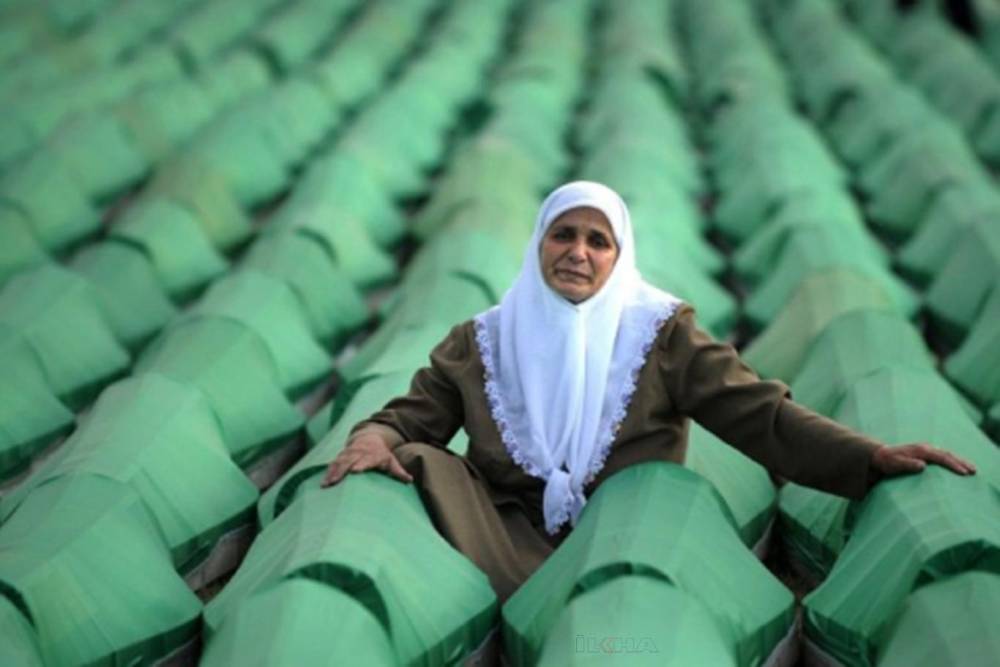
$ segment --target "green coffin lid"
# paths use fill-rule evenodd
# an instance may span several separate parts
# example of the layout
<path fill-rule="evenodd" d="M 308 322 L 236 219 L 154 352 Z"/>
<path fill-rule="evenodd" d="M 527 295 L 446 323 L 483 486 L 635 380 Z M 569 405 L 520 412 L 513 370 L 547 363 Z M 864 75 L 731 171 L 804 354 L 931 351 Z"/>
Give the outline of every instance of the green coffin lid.
<path fill-rule="evenodd" d="M 304 65 L 341 22 L 345 14 L 349 13 L 356 3 L 350 0 L 342 0 L 330 3 L 325 0 L 308 0 L 284 8 L 266 20 L 264 24 L 254 31 L 253 39 L 268 55 L 271 60 L 276 63 L 286 72 L 294 67 Z"/>
<path fill-rule="evenodd" d="M 408 392 L 413 371 L 407 370 L 388 374 L 367 376 L 342 387 L 325 416 L 325 423 L 321 422 L 312 425 L 318 436 L 317 444 L 302 457 L 263 494 L 258 504 L 259 525 L 266 527 L 298 497 L 311 490 L 316 490 L 327 466 L 343 448 L 353 427 L 379 410 L 391 399 Z"/>
<path fill-rule="evenodd" d="M 70 406 L 81 406 L 102 386 L 127 370 L 130 355 L 119 343 L 102 311 L 98 294 L 86 280 L 57 265 L 44 265 L 20 274 L 6 284 L 0 294 L 0 323 L 21 335 L 35 353 L 49 384 L 55 393 Z"/>
<path fill-rule="evenodd" d="M 993 224 L 978 224 L 965 230 L 925 295 L 927 309 L 946 337 L 954 341 L 961 340 L 977 320 L 982 307 L 993 291 L 1000 273 L 1000 226 Z"/>
<path fill-rule="evenodd" d="M 992 182 L 978 179 L 974 182 L 958 184 L 947 188 L 935 199 L 919 228 L 898 251 L 896 259 L 902 271 L 924 284 L 929 283 L 941 269 L 964 233 L 972 226 L 993 224 L 1000 215 L 1000 194 Z"/>
<path fill-rule="evenodd" d="M 859 242 L 838 230 L 821 227 L 797 229 L 786 242 L 779 260 L 762 284 L 753 292 L 744 305 L 744 315 L 753 326 L 763 328 L 778 315 L 807 276 L 836 268 L 852 270 L 878 283 L 892 299 L 897 311 L 908 318 L 916 314 L 920 304 L 917 294 L 893 274 L 884 264 L 872 259 Z"/>
<path fill-rule="evenodd" d="M 900 615 L 882 649 L 879 664 L 885 667 L 935 667 L 941 665 L 967 665 L 971 667 L 989 667 L 1000 661 L 1000 636 L 996 631 L 996 620 L 1000 614 L 1000 577 L 994 572 L 970 571 L 962 574 L 922 586 L 907 598 Z"/>
<path fill-rule="evenodd" d="M 0 663 L 18 667 L 43 667 L 35 631 L 25 615 L 9 600 L 5 597 L 0 597 Z"/>
<path fill-rule="evenodd" d="M 149 196 L 160 196 L 190 210 L 208 234 L 213 246 L 223 251 L 231 250 L 247 240 L 252 234 L 251 224 L 226 180 L 225 174 L 214 165 L 188 157 L 187 159 L 173 159 L 159 168 L 152 182 L 144 191 Z"/>
<path fill-rule="evenodd" d="M 150 197 L 140 202 L 124 214 L 123 219 L 111 228 L 111 237 L 134 245 L 142 249 L 150 259 L 158 277 L 170 295 L 181 302 L 193 295 L 201 287 L 226 271 L 228 263 L 214 248 L 206 232 L 190 209 L 164 198 Z"/>
<path fill-rule="evenodd" d="M 24 339 L 5 326 L 0 326 L 0 367 L 4 368 L 0 380 L 0 481 L 15 475 L 28 466 L 33 455 L 71 429 L 74 423 L 74 414 L 58 400 L 46 380 L 36 354 Z"/>
<path fill-rule="evenodd" d="M 886 232 L 898 238 L 905 238 L 912 234 L 928 211 L 936 193 L 951 184 L 982 177 L 981 167 L 971 154 L 960 135 L 945 132 L 933 133 L 917 132 L 896 144 L 876 160 L 868 164 L 859 175 L 858 187 L 871 198 L 867 211 L 871 221 Z"/>
<path fill-rule="evenodd" d="M 252 521 L 252 511 L 259 493 L 229 457 L 219 425 L 204 396 L 195 388 L 179 384 L 153 372 L 115 383 L 105 391 L 75 433 L 46 464 L 0 503 L 0 515 L 7 518 L 33 489 L 61 476 L 88 473 L 124 482 L 140 496 L 150 510 L 171 551 L 176 568 L 185 570 L 202 558 L 226 529 Z"/>
<path fill-rule="evenodd" d="M 134 92 L 127 98 L 115 105 L 113 112 L 115 117 L 126 127 L 138 150 L 151 162 L 157 162 L 176 150 L 202 126 L 210 120 L 216 110 L 215 103 L 196 82 L 186 79 L 181 79 L 148 86 Z"/>
<path fill-rule="evenodd" d="M 248 251 L 242 266 L 262 273 L 282 281 L 292 289 L 298 299 L 314 335 L 323 342 L 341 338 L 363 326 L 369 317 L 368 307 L 359 291 L 343 270 L 334 263 L 321 244 L 303 234 L 285 233 L 265 236 L 254 243 Z"/>
<path fill-rule="evenodd" d="M 736 533 L 717 494 L 701 476 L 680 466 L 663 463 L 648 463 L 629 467 L 606 481 L 591 497 L 572 533 L 505 605 L 503 611 L 505 654 L 511 665 L 535 664 L 561 613 L 581 595 L 609 586 L 628 575 L 642 575 L 668 583 L 706 605 L 715 621 L 727 652 L 731 651 L 738 664 L 757 664 L 764 661 L 793 623 L 793 597 L 750 552 Z"/>
<path fill-rule="evenodd" d="M 825 582 L 804 599 L 806 637 L 846 665 L 875 665 L 887 631 L 903 609 L 906 598 L 918 588 L 975 569 L 997 574 L 1000 569 L 1000 524 L 995 520 L 1000 510 L 1000 493 L 981 474 L 965 478 L 931 465 L 921 474 L 882 482 L 870 494 L 854 520 L 849 515 L 851 537 Z M 951 619 L 956 623 L 967 624 L 964 615 Z"/>
<path fill-rule="evenodd" d="M 48 148 L 56 159 L 72 173 L 76 182 L 92 201 L 104 200 L 121 192 L 141 180 L 149 170 L 151 165 L 125 127 L 113 115 L 92 112 L 75 118 L 61 126 L 48 140 Z"/>
<path fill-rule="evenodd" d="M 899 366 L 933 372 L 935 360 L 916 328 L 908 321 L 889 311 L 864 309 L 847 312 L 832 320 L 812 342 L 802 365 L 790 386 L 796 401 L 824 415 L 831 415 L 845 393 L 855 382 L 871 372 L 884 368 Z"/>
<path fill-rule="evenodd" d="M 49 259 L 48 254 L 35 236 L 25 216 L 17 207 L 0 201 L 0 285 L 20 271 L 44 262 Z"/>
<path fill-rule="evenodd" d="M 703 602 L 663 579 L 637 575 L 623 575 L 595 589 L 580 593 L 566 605 L 545 641 L 537 665 L 559 667 L 596 665 L 622 667 L 635 665 L 648 667 L 706 665 L 735 667 L 738 663 L 711 613 Z"/>
<path fill-rule="evenodd" d="M 267 202 L 286 189 L 289 184 L 289 164 L 280 147 L 275 145 L 264 131 L 264 125 L 251 106 L 244 106 L 229 114 L 224 115 L 200 131 L 191 141 L 188 150 L 183 151 L 173 162 L 178 169 L 200 169 L 197 165 L 204 164 L 208 170 L 218 174 L 221 181 L 239 204 L 248 209 Z"/>
<path fill-rule="evenodd" d="M 255 594 L 300 577 L 340 590 L 364 605 L 376 618 L 389 635 L 399 664 L 416 665 L 453 664 L 479 646 L 493 627 L 497 610 L 496 598 L 484 574 L 440 537 L 424 510 L 415 486 L 405 484 L 378 473 L 354 474 L 333 488 L 311 490 L 300 497 L 258 536 L 233 579 L 205 609 L 205 624 L 213 635 Z"/>
<path fill-rule="evenodd" d="M 118 665 L 154 662 L 197 637 L 201 603 L 172 567 L 168 552 L 152 517 L 137 494 L 122 483 L 97 475 L 76 474 L 55 479 L 36 488 L 0 529 L 0 583 L 35 628 L 43 661 L 47 665 Z"/>
<path fill-rule="evenodd" d="M 196 387 L 204 393 L 221 426 L 226 445 L 234 461 L 242 466 L 293 436 L 303 424 L 303 417 L 288 400 L 282 391 L 276 366 L 263 340 L 248 326 L 232 319 L 213 317 L 192 317 L 166 331 L 147 348 L 137 362 L 134 370 L 135 374 L 156 373 L 178 382 Z"/>
<path fill-rule="evenodd" d="M 18 164 L 16 169 L 9 169 L 0 180 L 0 203 L 12 205 L 23 213 L 25 220 L 42 246 L 52 252 L 61 251 L 94 235 L 99 231 L 100 221 L 99 214 L 88 199 L 86 193 L 76 181 L 69 167 L 60 163 L 48 150 L 37 153 L 31 158 Z"/>
<path fill-rule="evenodd" d="M 134 246 L 113 242 L 106 242 L 89 246 L 73 257 L 69 267 L 83 277 L 94 286 L 104 313 L 118 340 L 131 349 L 139 347 L 161 329 L 176 313 L 147 256 Z"/>
<path fill-rule="evenodd" d="M 271 587 L 249 595 L 224 620 L 219 628 L 208 638 L 199 664 L 209 667 L 292 665 L 363 665 L 367 667 L 393 667 L 398 664 L 394 649 L 386 632 L 377 619 L 363 604 L 348 594 L 318 581 L 301 576 L 281 580 Z"/>
<path fill-rule="evenodd" d="M 960 347 L 946 360 L 944 368 L 947 375 L 955 384 L 975 398 L 981 405 L 988 405 L 1000 400 L 1000 357 L 995 353 L 1000 347 L 1000 290 L 995 289 L 981 310 L 978 318 Z"/>
<path fill-rule="evenodd" d="M 658 248 L 649 245 L 643 246 L 637 244 L 637 265 L 644 280 L 657 287 L 673 294 L 684 300 L 697 305 L 700 319 L 711 332 L 718 337 L 725 337 L 738 321 L 738 311 L 736 299 L 721 285 L 692 265 L 682 252 L 672 249 L 658 252 Z"/>
<path fill-rule="evenodd" d="M 848 269 L 836 268 L 806 277 L 781 311 L 764 331 L 758 335 L 741 355 L 761 376 L 791 381 L 800 370 L 812 341 L 833 319 L 846 312 L 861 309 L 883 309 L 895 312 L 895 306 L 881 285 L 867 276 Z"/>
<path fill-rule="evenodd" d="M 691 423 L 689 441 L 685 462 L 685 466 L 700 474 L 713 485 L 726 504 L 740 538 L 749 547 L 754 547 L 763 536 L 773 516 L 777 501 L 776 490 L 766 469 L 696 423 Z"/>
<path fill-rule="evenodd" d="M 352 218 L 362 221 L 363 226 L 378 246 L 385 247 L 399 241 L 405 230 L 402 216 L 389 194 L 364 167 L 360 161 L 345 153 L 335 151 L 330 156 L 321 158 L 309 166 L 306 172 L 297 182 L 289 198 L 265 227 L 265 232 L 283 230 L 300 226 L 317 211 L 328 209 L 336 211 L 337 219 Z"/>
<path fill-rule="evenodd" d="M 807 191 L 797 194 L 783 204 L 770 221 L 742 244 L 733 256 L 733 266 L 741 276 L 753 282 L 761 281 L 771 272 L 783 254 L 786 244 L 799 229 L 825 228 L 847 237 L 852 245 L 867 258 L 876 263 L 889 265 L 889 254 L 875 240 L 864 226 L 860 211 L 846 191 L 826 190 L 822 191 Z"/>
<path fill-rule="evenodd" d="M 204 93 L 215 108 L 224 108 L 251 93 L 262 90 L 269 85 L 271 76 L 265 60 L 248 49 L 240 49 L 232 52 L 230 56 L 218 60 L 209 67 L 202 69 L 199 73 L 198 82 Z"/>
<path fill-rule="evenodd" d="M 283 281 L 253 269 L 243 269 L 213 284 L 199 301 L 185 314 L 184 318 L 213 317 L 231 319 L 246 325 L 261 337 L 266 345 L 277 369 L 281 386 L 295 396 L 312 386 L 330 372 L 332 366 L 328 355 L 316 342 L 305 316 L 300 302 L 293 291 Z"/>

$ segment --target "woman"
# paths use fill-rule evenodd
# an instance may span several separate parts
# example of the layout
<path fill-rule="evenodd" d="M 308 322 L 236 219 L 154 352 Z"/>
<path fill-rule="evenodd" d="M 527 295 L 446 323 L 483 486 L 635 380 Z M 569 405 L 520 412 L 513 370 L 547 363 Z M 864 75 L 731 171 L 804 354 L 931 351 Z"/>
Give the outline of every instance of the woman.
<path fill-rule="evenodd" d="M 929 461 L 963 474 L 973 474 L 974 466 L 949 453 L 923 444 L 887 447 L 793 403 L 785 383 L 761 380 L 741 361 L 732 347 L 715 341 L 695 325 L 693 308 L 642 281 L 637 270 L 628 208 L 615 191 L 597 183 L 578 181 L 557 188 L 543 203 L 519 277 L 499 305 L 456 327 L 431 353 L 430 366 L 415 373 L 410 390 L 355 427 L 346 447 L 329 466 L 323 485 L 337 484 L 346 474 L 378 469 L 404 482 L 416 482 L 439 531 L 484 571 L 501 601 L 506 600 L 567 535 L 595 488 L 612 474 L 630 465 L 655 460 L 684 462 L 689 416 L 781 477 L 842 496 L 860 499 L 879 477 L 921 471 Z M 470 435 L 467 457 L 459 456 L 444 448 L 460 426 Z"/>

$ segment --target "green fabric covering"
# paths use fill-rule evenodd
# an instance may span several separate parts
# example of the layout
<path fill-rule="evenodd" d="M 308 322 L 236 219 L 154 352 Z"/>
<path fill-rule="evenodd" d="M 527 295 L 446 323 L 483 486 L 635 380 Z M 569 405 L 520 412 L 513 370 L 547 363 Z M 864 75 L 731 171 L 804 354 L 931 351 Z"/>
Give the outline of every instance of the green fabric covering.
<path fill-rule="evenodd" d="M 878 244 L 865 228 L 859 211 L 847 192 L 824 191 L 820 192 L 805 192 L 790 199 L 783 205 L 770 221 L 739 247 L 733 256 L 733 265 L 738 275 L 751 282 L 757 282 L 766 278 L 782 258 L 788 243 L 800 230 L 821 228 L 845 237 L 845 245 L 852 247 L 865 259 L 874 264 L 889 265 L 889 253 Z"/>
<path fill-rule="evenodd" d="M 1000 636 L 995 631 L 995 620 L 1000 612 L 1000 577 L 994 573 L 972 571 L 922 586 L 907 598 L 898 620 L 880 652 L 880 665 L 887 667 L 933 667 L 946 664 L 985 667 L 996 664 L 1000 656 Z"/>
<path fill-rule="evenodd" d="M 806 636 L 839 661 L 851 665 L 875 665 L 882 639 L 901 610 L 907 597 L 917 588 L 973 569 L 997 574 L 1000 569 L 1000 524 L 995 519 L 1000 511 L 1000 494 L 981 474 L 966 479 L 931 465 L 921 474 L 883 482 L 871 492 L 851 526 L 851 538 L 826 581 L 804 599 Z M 968 623 L 963 615 L 950 619 L 963 627 Z"/>
<path fill-rule="evenodd" d="M 962 235 L 925 295 L 926 308 L 945 336 L 953 341 L 961 340 L 975 323 L 982 307 L 993 291 L 1000 273 L 1000 227 L 994 224 L 970 226 Z"/>
<path fill-rule="evenodd" d="M 776 490 L 767 470 L 696 423 L 691 423 L 685 465 L 707 479 L 715 488 L 726 504 L 736 529 L 744 543 L 749 547 L 754 547 L 763 536 L 773 516 L 777 501 Z"/>
<path fill-rule="evenodd" d="M 317 344 L 310 330 L 301 305 L 295 294 L 284 282 L 256 270 L 244 269 L 213 284 L 198 303 L 189 310 L 184 318 L 212 317 L 227 318 L 242 322 L 260 336 L 274 360 L 281 386 L 295 396 L 313 386 L 331 371 L 332 363 L 325 351 Z"/>
<path fill-rule="evenodd" d="M 121 123 L 117 122 L 114 116 L 103 113 L 93 112 L 76 118 L 62 126 L 48 141 L 48 147 L 58 161 L 73 173 L 75 181 L 92 200 L 101 200 L 109 198 L 141 180 L 151 167 Z"/>
<path fill-rule="evenodd" d="M 130 361 L 128 352 L 120 345 L 102 312 L 98 294 L 86 280 L 56 265 L 44 265 L 17 276 L 8 282 L 0 293 L 0 325 L 5 325 L 21 335 L 35 353 L 46 378 L 56 395 L 72 408 L 82 406 L 105 384 L 126 370 Z"/>
<path fill-rule="evenodd" d="M 230 190 L 224 175 L 218 168 L 205 162 L 188 159 L 172 159 L 159 169 L 153 181 L 144 191 L 149 196 L 160 196 L 192 211 L 211 239 L 213 246 L 224 251 L 231 250 L 248 240 L 252 233 L 250 221 Z"/>
<path fill-rule="evenodd" d="M 982 476 L 1000 481 L 1000 464 L 996 463 L 992 444 L 964 413 L 953 390 L 934 373 L 914 368 L 894 367 L 874 372 L 853 383 L 834 415 L 838 421 L 888 443 L 930 442 L 974 461 L 980 466 Z M 819 579 L 826 576 L 844 545 L 846 537 L 844 521 L 849 503 L 846 499 L 789 483 L 780 492 L 779 511 L 786 545 L 792 558 Z"/>
<path fill-rule="evenodd" d="M 122 220 L 111 228 L 111 238 L 136 245 L 144 251 L 152 263 L 161 282 L 172 297 L 181 302 L 194 294 L 204 285 L 226 271 L 227 263 L 213 247 L 204 229 L 190 209 L 166 199 L 154 197 L 142 201 L 125 213 Z"/>
<path fill-rule="evenodd" d="M 920 304 L 917 294 L 890 272 L 886 266 L 873 260 L 856 241 L 838 230 L 822 227 L 797 229 L 784 245 L 780 259 L 764 281 L 744 303 L 744 317 L 755 327 L 762 328 L 772 321 L 781 311 L 807 276 L 837 267 L 852 270 L 878 283 L 891 298 L 897 311 L 907 317 L 915 316 Z"/>
<path fill-rule="evenodd" d="M 196 130 L 209 121 L 216 109 L 214 101 L 206 95 L 198 84 L 187 79 L 163 83 L 138 90 L 114 106 L 113 114 L 126 128 L 133 138 L 137 148 L 150 162 L 157 162 L 166 157 L 194 134 Z"/>
<path fill-rule="evenodd" d="M 575 597 L 564 608 L 543 646 L 538 665 L 550 667 L 564 667 L 580 665 L 637 666 L 659 667 L 665 665 L 685 666 L 690 665 L 737 666 L 736 661 L 711 613 L 701 601 L 669 583 L 653 577 L 625 575 Z"/>
<path fill-rule="evenodd" d="M 223 108 L 236 102 L 250 93 L 264 89 L 270 82 L 270 76 L 267 65 L 262 58 L 248 50 L 236 50 L 229 56 L 213 63 L 211 67 L 201 70 L 199 82 L 204 93 L 215 108 Z"/>
<path fill-rule="evenodd" d="M 986 180 L 947 188 L 935 200 L 920 227 L 898 251 L 897 260 L 901 270 L 924 284 L 928 283 L 941 269 L 965 231 L 972 226 L 992 224 L 1000 214 L 1000 196 L 992 182 Z"/>
<path fill-rule="evenodd" d="M 188 163 L 203 164 L 218 175 L 236 201 L 247 209 L 269 201 L 289 186 L 288 163 L 279 146 L 272 142 L 264 131 L 262 115 L 249 104 L 231 113 L 223 115 L 210 125 L 198 133 L 189 149 L 183 152 L 177 159 L 180 168 L 187 168 Z"/>
<path fill-rule="evenodd" d="M 391 197 L 357 159 L 335 150 L 332 155 L 320 159 L 312 164 L 296 184 L 291 195 L 268 224 L 266 230 L 279 230 L 304 226 L 309 219 L 323 217 L 328 212 L 335 213 L 337 221 L 351 217 L 359 221 L 375 243 L 383 248 L 400 240 L 405 230 L 402 214 L 396 207 Z"/>
<path fill-rule="evenodd" d="M 139 494 L 152 514 L 172 554 L 175 566 L 182 572 L 203 559 L 222 533 L 230 528 L 253 521 L 252 510 L 257 500 L 257 489 L 230 459 L 215 415 L 199 391 L 151 373 L 117 382 L 102 393 L 86 420 L 48 462 L 0 503 L 0 513 L 5 519 L 39 486 L 64 475 L 91 474 L 121 481 Z"/>
<path fill-rule="evenodd" d="M 368 288 L 391 281 L 398 275 L 398 269 L 392 257 L 377 247 L 360 220 L 354 217 L 342 217 L 338 212 L 338 206 L 329 202 L 315 202 L 309 205 L 294 203 L 290 210 L 282 209 L 274 225 L 267 226 L 266 231 L 292 230 L 311 236 L 321 243 L 336 265 L 346 273 L 352 282 L 360 288 Z"/>
<path fill-rule="evenodd" d="M 764 377 L 782 379 L 789 383 L 799 371 L 812 341 L 833 319 L 846 312 L 859 309 L 885 309 L 895 312 L 894 305 L 882 286 L 868 277 L 849 269 L 836 268 L 811 275 L 804 280 L 768 328 L 758 335 L 742 354 L 746 362 Z"/>
<path fill-rule="evenodd" d="M 542 652 L 543 643 L 565 607 L 577 597 L 601 587 L 613 586 L 620 577 L 639 574 L 670 583 L 709 607 L 727 651 L 732 652 L 738 664 L 756 664 L 764 661 L 793 623 L 793 596 L 772 576 L 739 539 L 717 494 L 702 477 L 680 466 L 663 463 L 648 463 L 629 467 L 610 478 L 593 494 L 572 533 L 503 607 L 503 632 L 506 656 L 511 665 L 534 664 Z M 663 516 L 663 508 L 669 508 L 665 517 L 654 526 L 651 518 Z"/>
<path fill-rule="evenodd" d="M 229 0 L 219 0 L 200 7 L 195 11 L 188 12 L 173 26 L 170 37 L 171 46 L 185 62 L 189 63 L 192 68 L 206 68 L 225 48 L 234 44 L 250 31 L 260 18 L 267 3 L 261 1 L 241 3 L 236 3 Z"/>
<path fill-rule="evenodd" d="M 27 223 L 42 246 L 50 251 L 59 252 L 70 246 L 95 235 L 99 231 L 100 218 L 97 211 L 88 200 L 86 194 L 77 183 L 68 167 L 60 163 L 50 152 L 42 151 L 25 161 L 19 163 L 16 169 L 8 169 L 0 181 L 0 203 L 12 205 L 22 212 Z"/>
<path fill-rule="evenodd" d="M 104 313 L 118 340 L 131 349 L 138 348 L 162 328 L 177 313 L 155 273 L 154 268 L 142 251 L 132 246 L 113 242 L 90 245 L 74 257 L 69 265 L 71 269 L 86 279 L 93 285 Z"/>
<path fill-rule="evenodd" d="M 952 381 L 983 405 L 988 405 L 1000 400 L 1000 357 L 995 353 L 1000 347 L 1000 290 L 994 289 L 989 298 L 983 306 L 976 322 L 962 344 L 946 361 L 944 367 L 945 372 Z"/>
<path fill-rule="evenodd" d="M 426 302 L 412 298 L 401 300 L 401 304 L 394 309 L 389 320 L 378 329 L 374 335 L 367 339 L 359 351 L 338 369 L 341 375 L 349 380 L 374 372 L 390 372 L 402 369 L 415 370 L 414 363 L 419 367 L 426 364 L 429 353 L 447 334 L 454 324 L 491 307 L 494 303 L 481 287 L 464 277 L 445 274 L 433 284 L 427 285 Z M 427 305 L 434 305 L 439 312 L 428 312 Z M 450 308 L 452 314 L 450 320 L 446 314 Z"/>
<path fill-rule="evenodd" d="M 846 391 L 858 380 L 876 370 L 899 366 L 933 372 L 935 360 L 919 333 L 911 323 L 891 312 L 883 310 L 853 310 L 831 320 L 819 335 L 814 338 L 801 367 L 790 386 L 796 401 L 824 415 L 832 415 Z"/>
<path fill-rule="evenodd" d="M 112 665 L 150 663 L 197 637 L 201 603 L 174 570 L 162 538 L 142 500 L 125 484 L 97 475 L 83 474 L 61 477 L 35 489 L 0 530 L 0 584 L 12 597 L 36 630 L 44 665 Z"/>
<path fill-rule="evenodd" d="M 405 394 L 408 390 L 413 370 L 407 370 L 388 374 L 367 376 L 343 386 L 334 399 L 328 412 L 315 423 L 311 423 L 312 431 L 317 437 L 317 444 L 277 480 L 262 496 L 258 504 L 258 518 L 261 526 L 266 527 L 300 495 L 312 489 L 318 489 L 319 482 L 327 466 L 343 448 L 352 428 L 359 422 L 368 418 L 392 398 Z"/>
<path fill-rule="evenodd" d="M 31 227 L 24 215 L 15 207 L 0 201 L 0 286 L 9 278 L 22 270 L 41 263 L 48 259 L 48 254 L 31 231 Z"/>
<path fill-rule="evenodd" d="M 291 665 L 324 665 L 353 664 L 368 667 L 393 667 L 398 664 L 392 645 L 377 618 L 360 602 L 347 594 L 316 580 L 299 576 L 283 580 L 272 587 L 249 595 L 223 621 L 221 626 L 207 642 L 199 664 L 209 667 Z"/>
<path fill-rule="evenodd" d="M 270 141 L 283 143 L 288 146 L 288 150 L 284 155 L 293 164 L 299 164 L 320 142 L 329 131 L 336 126 L 339 120 L 331 111 L 322 90 L 316 85 L 304 77 L 289 78 L 274 89 L 272 94 L 260 99 L 266 112 L 264 119 L 264 129 Z"/>
<path fill-rule="evenodd" d="M 736 299 L 713 279 L 693 266 L 680 250 L 661 249 L 649 244 L 642 244 L 637 235 L 637 265 L 645 281 L 697 306 L 700 321 L 714 336 L 725 337 L 732 329 L 738 320 L 738 309 Z"/>
<path fill-rule="evenodd" d="M 314 335 L 322 341 L 340 340 L 365 324 L 369 317 L 368 307 L 363 297 L 343 270 L 334 263 L 321 244 L 303 234 L 285 233 L 263 237 L 251 246 L 242 265 L 280 280 L 290 287 L 298 299 Z"/>
<path fill-rule="evenodd" d="M 283 8 L 278 14 L 274 15 L 261 27 L 255 31 L 253 39 L 284 72 L 305 64 L 313 53 L 328 37 L 356 3 L 351 0 L 342 0 L 335 2 L 324 0 L 308 0 Z"/>
<path fill-rule="evenodd" d="M 899 141 L 914 131 L 919 131 L 931 123 L 940 122 L 927 102 L 918 92 L 894 79 L 881 79 L 877 83 L 861 88 L 855 97 L 844 102 L 825 127 L 828 136 L 837 148 L 839 154 L 848 164 L 857 167 L 876 161 Z"/>
<path fill-rule="evenodd" d="M 278 586 L 292 579 L 305 578 L 338 589 L 352 596 L 374 615 L 390 637 L 400 665 L 436 665 L 454 663 L 480 645 L 493 626 L 497 610 L 496 598 L 485 575 L 438 535 L 422 505 L 415 486 L 402 483 L 379 473 L 356 474 L 331 489 L 313 489 L 299 498 L 258 536 L 235 576 L 205 610 L 204 621 L 211 634 L 217 632 L 254 593 Z"/>
<path fill-rule="evenodd" d="M 0 327 L 0 365 L 4 370 L 0 378 L 0 475 L 2 481 L 21 472 L 30 463 L 32 456 L 72 428 L 75 416 L 59 401 L 46 381 L 38 358 L 27 342 L 4 325 Z"/>
<path fill-rule="evenodd" d="M 36 635 L 33 628 L 23 613 L 9 600 L 5 597 L 0 597 L 0 663 L 20 667 L 43 667 Z"/>
<path fill-rule="evenodd" d="M 858 176 L 858 188 L 871 198 L 867 211 L 872 222 L 887 233 L 899 238 L 905 238 L 912 234 L 928 211 L 935 193 L 950 184 L 981 177 L 981 168 L 960 135 L 947 132 L 922 131 L 913 133 L 894 145 L 876 160 L 866 165 Z"/>
<path fill-rule="evenodd" d="M 264 341 L 248 326 L 235 320 L 211 317 L 194 317 L 168 329 L 148 347 L 138 361 L 134 370 L 136 374 L 157 373 L 175 381 L 197 387 L 204 393 L 221 425 L 225 442 L 234 461 L 242 467 L 294 435 L 303 424 L 303 417 L 288 401 L 281 389 L 277 369 Z"/>

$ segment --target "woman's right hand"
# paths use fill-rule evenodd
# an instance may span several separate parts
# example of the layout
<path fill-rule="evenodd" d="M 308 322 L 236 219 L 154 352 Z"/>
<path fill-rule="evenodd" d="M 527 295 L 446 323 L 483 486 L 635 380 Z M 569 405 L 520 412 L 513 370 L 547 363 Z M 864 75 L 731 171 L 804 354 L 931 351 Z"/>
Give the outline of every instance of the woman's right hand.
<path fill-rule="evenodd" d="M 320 486 L 325 488 L 336 484 L 348 474 L 374 470 L 380 471 L 404 483 L 411 483 L 414 479 L 403 467 L 383 440 L 374 434 L 356 436 L 337 456 L 329 465 Z"/>

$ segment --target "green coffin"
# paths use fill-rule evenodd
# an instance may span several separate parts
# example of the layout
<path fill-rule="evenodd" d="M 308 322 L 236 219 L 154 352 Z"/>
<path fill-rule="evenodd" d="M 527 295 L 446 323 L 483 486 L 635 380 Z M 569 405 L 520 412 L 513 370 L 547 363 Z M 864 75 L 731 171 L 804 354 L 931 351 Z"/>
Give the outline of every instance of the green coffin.
<path fill-rule="evenodd" d="M 353 475 L 333 488 L 308 490 L 259 535 L 233 579 L 205 609 L 205 624 L 210 634 L 218 632 L 255 595 L 301 577 L 349 594 L 375 616 L 389 636 L 399 663 L 410 665 L 453 664 L 479 646 L 494 625 L 497 610 L 496 599 L 485 575 L 437 534 L 422 505 L 415 487 L 377 473 Z"/>
<path fill-rule="evenodd" d="M 534 664 L 540 657 L 546 640 L 561 615 L 578 597 L 614 585 L 624 576 L 641 575 L 669 583 L 706 606 L 717 624 L 726 652 L 731 652 L 737 664 L 754 665 L 764 661 L 793 624 L 793 596 L 766 569 L 739 539 L 717 494 L 705 480 L 690 470 L 669 463 L 646 463 L 623 470 L 604 483 L 591 499 L 569 537 L 510 599 L 503 608 L 503 632 L 506 656 L 511 665 Z"/>
<path fill-rule="evenodd" d="M 102 394 L 84 422 L 50 460 L 0 503 L 0 516 L 8 517 L 34 489 L 64 475 L 92 474 L 125 483 L 144 500 L 171 551 L 175 566 L 182 572 L 201 560 L 225 530 L 252 521 L 252 510 L 258 495 L 256 488 L 230 459 L 215 416 L 199 391 L 152 373 L 114 383 Z"/>
<path fill-rule="evenodd" d="M 127 210 L 120 221 L 112 227 L 110 233 L 112 238 L 137 246 L 149 257 L 159 279 L 171 297 L 178 301 L 185 301 L 198 292 L 200 288 L 226 271 L 228 264 L 212 245 L 211 241 L 193 213 L 188 208 L 164 198 L 148 197 Z"/>
<path fill-rule="evenodd" d="M 34 626 L 43 662 L 47 665 L 115 665 L 152 663 L 197 637 L 201 603 L 172 567 L 168 551 L 152 517 L 139 496 L 126 485 L 101 476 L 76 474 L 55 479 L 36 488 L 0 530 L 0 583 Z"/>
<path fill-rule="evenodd" d="M 168 329 L 148 347 L 135 365 L 134 374 L 156 373 L 180 383 L 196 387 L 204 393 L 222 428 L 224 441 L 234 461 L 243 466 L 295 435 L 303 424 L 303 417 L 288 400 L 282 390 L 277 369 L 264 341 L 248 326 L 232 319 L 195 317 Z"/>

